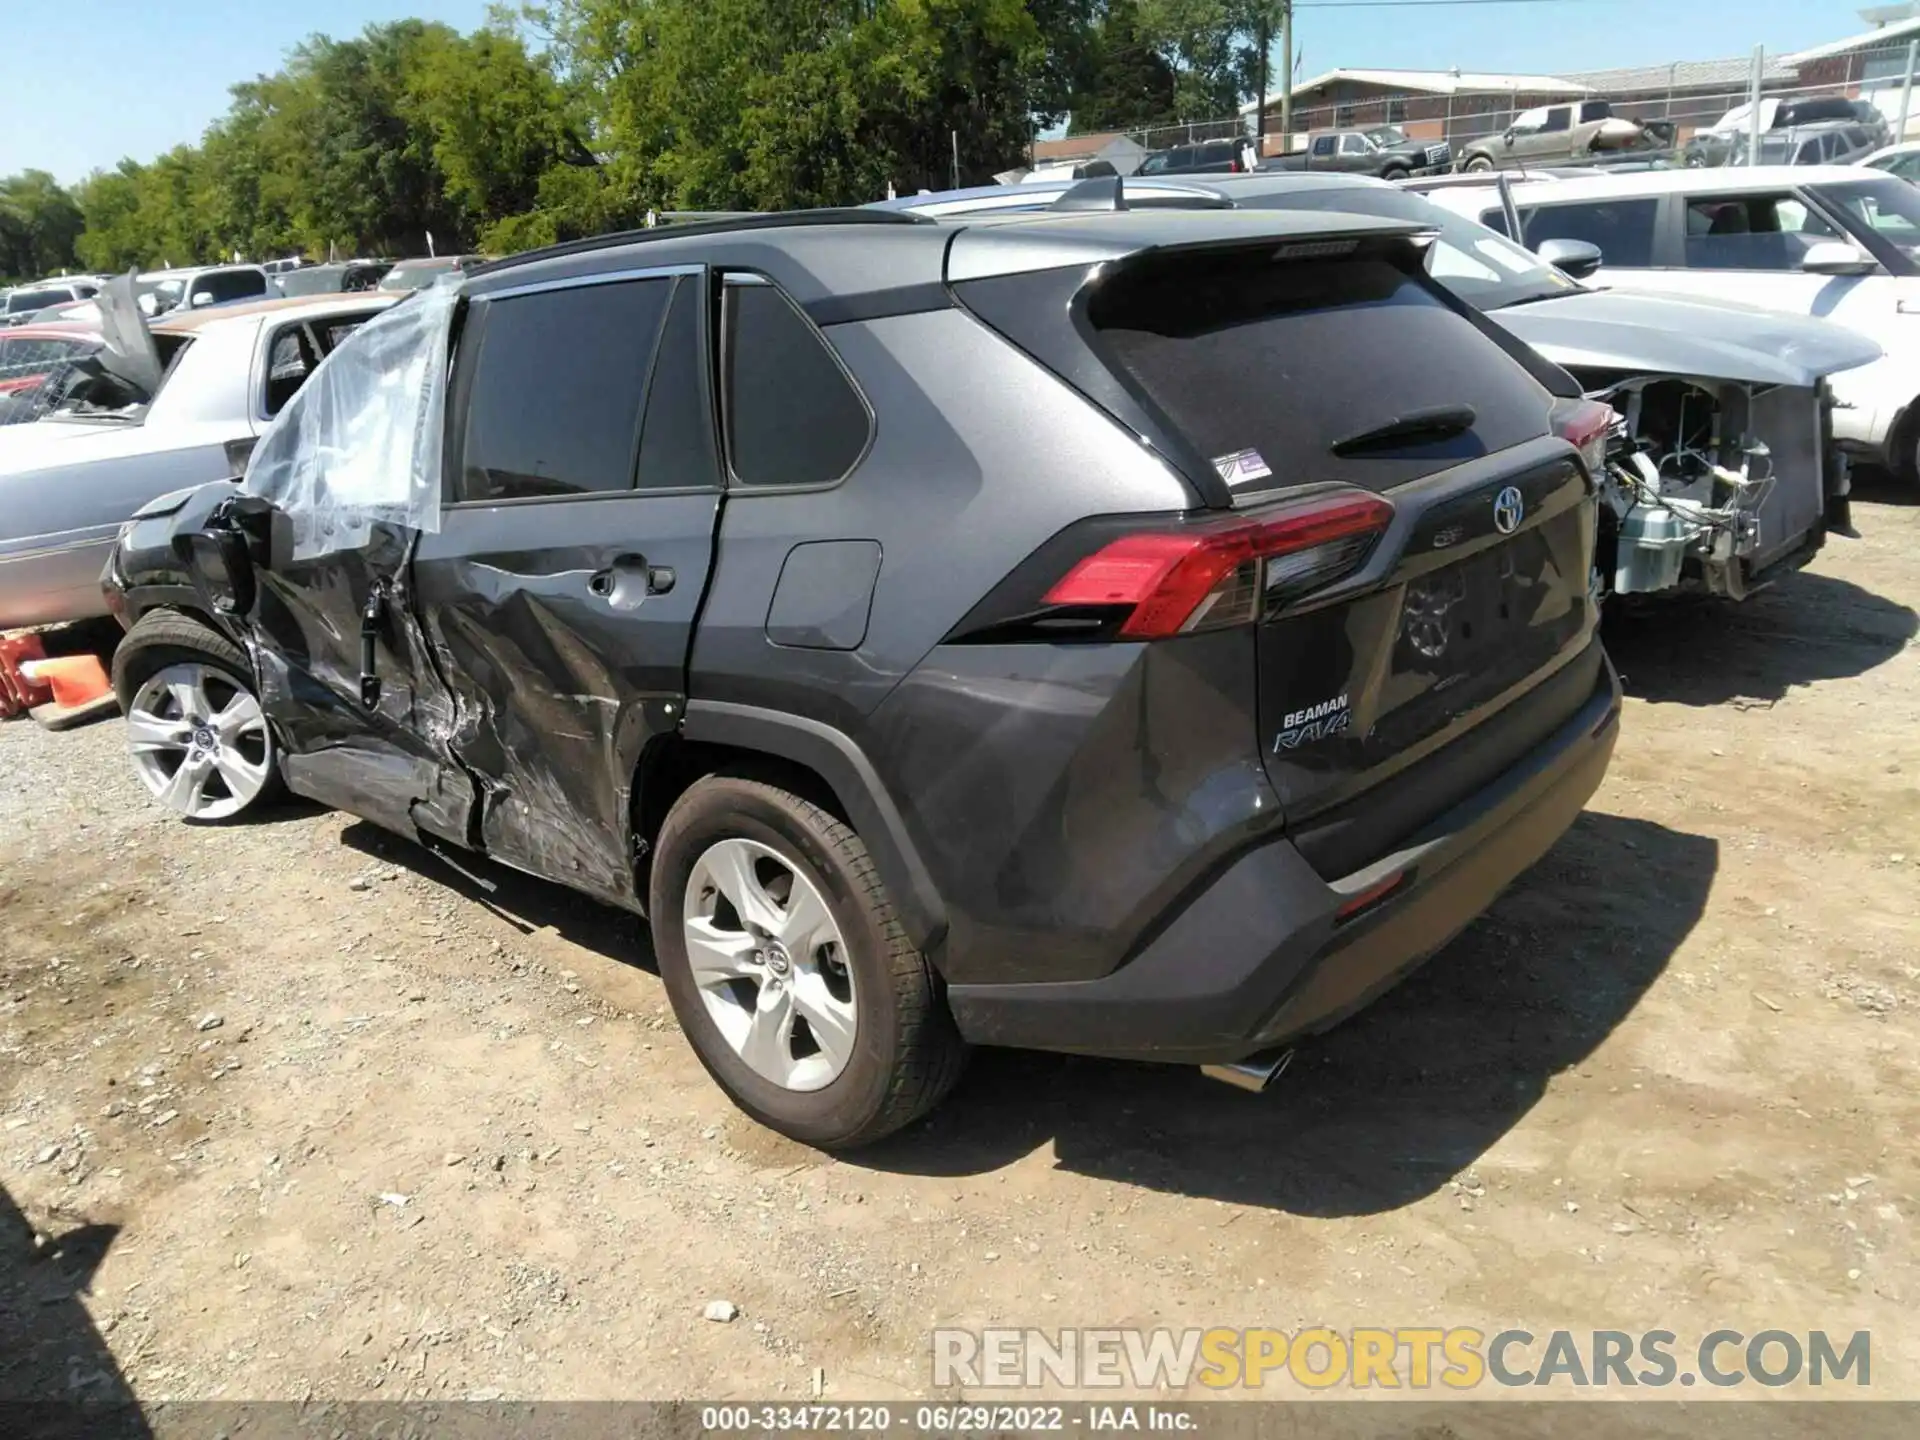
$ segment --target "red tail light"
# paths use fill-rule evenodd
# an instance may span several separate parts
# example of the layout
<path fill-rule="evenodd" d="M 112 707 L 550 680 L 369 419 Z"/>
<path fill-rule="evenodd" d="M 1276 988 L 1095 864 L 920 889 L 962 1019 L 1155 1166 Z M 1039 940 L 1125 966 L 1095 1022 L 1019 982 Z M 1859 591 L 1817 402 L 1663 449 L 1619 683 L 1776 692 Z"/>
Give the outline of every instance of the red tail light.
<path fill-rule="evenodd" d="M 1132 607 L 1118 634 L 1129 639 L 1150 639 L 1247 622 L 1355 570 L 1393 519 L 1392 505 L 1374 496 L 1342 492 L 1311 498 L 1261 513 L 1172 530 L 1129 534 L 1114 540 L 1080 561 L 1044 595 L 1051 606 Z"/>
<path fill-rule="evenodd" d="M 1554 419 L 1554 430 L 1579 451 L 1590 475 L 1597 479 L 1603 472 L 1606 458 L 1607 437 L 1615 419 L 1614 410 L 1598 401 L 1582 400 L 1557 409 Z"/>

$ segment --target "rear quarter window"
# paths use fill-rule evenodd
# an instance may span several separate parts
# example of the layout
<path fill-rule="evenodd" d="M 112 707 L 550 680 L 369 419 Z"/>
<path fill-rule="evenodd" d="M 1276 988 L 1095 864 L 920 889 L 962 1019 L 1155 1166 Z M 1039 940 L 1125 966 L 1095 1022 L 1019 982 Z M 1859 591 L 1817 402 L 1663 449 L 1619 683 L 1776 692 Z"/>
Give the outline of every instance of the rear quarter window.
<path fill-rule="evenodd" d="M 748 486 L 797 486 L 831 484 L 843 478 L 865 452 L 871 429 L 870 411 L 822 337 L 778 288 L 765 283 L 728 283 L 723 299 L 722 360 L 725 372 L 724 411 L 728 458 L 735 480 Z"/>
<path fill-rule="evenodd" d="M 1110 360 L 1215 467 L 1250 450 L 1282 485 L 1337 480 L 1383 490 L 1547 433 L 1549 396 L 1500 346 L 1436 297 L 1426 282 L 1381 259 L 1358 257 L 1276 262 L 1263 250 L 1202 257 L 1174 256 L 1141 264 L 1094 294 L 1087 313 Z M 1340 443 L 1421 410 L 1458 410 L 1471 406 L 1471 423 L 1453 435 L 1347 448 Z"/>

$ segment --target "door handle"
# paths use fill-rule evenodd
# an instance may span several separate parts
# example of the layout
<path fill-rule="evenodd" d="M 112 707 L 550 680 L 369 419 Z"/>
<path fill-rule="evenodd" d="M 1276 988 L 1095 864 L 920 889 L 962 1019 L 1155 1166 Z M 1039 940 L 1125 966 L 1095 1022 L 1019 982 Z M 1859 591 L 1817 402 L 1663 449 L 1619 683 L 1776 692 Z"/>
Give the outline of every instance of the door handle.
<path fill-rule="evenodd" d="M 613 609 L 636 609 L 648 595 L 664 594 L 672 589 L 676 579 L 674 571 L 667 567 L 650 566 L 642 555 L 624 555 L 615 559 L 612 564 L 588 577 L 588 589 L 591 594 L 607 601 Z"/>

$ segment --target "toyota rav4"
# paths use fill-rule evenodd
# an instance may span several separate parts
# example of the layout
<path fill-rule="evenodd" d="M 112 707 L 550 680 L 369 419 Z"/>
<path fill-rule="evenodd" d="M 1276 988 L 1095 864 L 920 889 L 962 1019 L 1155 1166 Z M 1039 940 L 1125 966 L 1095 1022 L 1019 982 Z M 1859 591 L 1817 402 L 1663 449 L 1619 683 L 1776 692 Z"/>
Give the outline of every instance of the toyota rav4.
<path fill-rule="evenodd" d="M 951 1087 L 969 1043 L 1196 1064 L 1256 1089 L 1290 1041 L 1335 1023 L 1441 946 L 1562 835 L 1602 777 L 1617 735 L 1619 685 L 1599 642 L 1590 563 L 1607 408 L 1426 277 L 1418 224 L 1339 212 L 1081 212 L 943 221 L 861 210 L 705 222 L 562 246 L 483 267 L 398 305 L 330 356 L 255 452 L 243 481 L 167 496 L 130 525 L 106 574 L 126 635 L 114 663 L 137 774 L 183 817 L 233 816 L 286 787 L 448 853 L 472 851 L 646 915 L 664 987 L 699 1059 L 741 1107 L 778 1131 L 826 1147 L 868 1142 L 922 1115 Z"/>

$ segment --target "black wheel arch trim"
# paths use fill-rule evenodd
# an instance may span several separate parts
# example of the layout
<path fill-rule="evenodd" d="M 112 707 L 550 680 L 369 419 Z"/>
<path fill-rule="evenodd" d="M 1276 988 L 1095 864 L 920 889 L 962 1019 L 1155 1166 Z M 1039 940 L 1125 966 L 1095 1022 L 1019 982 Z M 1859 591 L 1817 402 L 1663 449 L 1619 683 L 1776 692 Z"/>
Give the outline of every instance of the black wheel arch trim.
<path fill-rule="evenodd" d="M 681 734 L 688 740 L 762 752 L 809 768 L 826 782 L 847 812 L 846 817 L 868 848 L 907 935 L 920 950 L 933 959 L 947 931 L 947 910 L 899 811 L 875 769 L 858 744 L 840 730 L 817 720 L 745 704 L 693 699 L 686 704 Z"/>
<path fill-rule="evenodd" d="M 126 609 L 125 627 L 129 629 L 148 614 L 157 610 L 171 610 L 188 615 L 215 630 L 243 649 L 247 649 L 245 635 L 231 620 L 211 613 L 200 593 L 193 585 L 155 583 L 134 585 L 121 591 Z"/>

